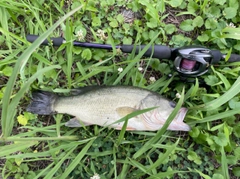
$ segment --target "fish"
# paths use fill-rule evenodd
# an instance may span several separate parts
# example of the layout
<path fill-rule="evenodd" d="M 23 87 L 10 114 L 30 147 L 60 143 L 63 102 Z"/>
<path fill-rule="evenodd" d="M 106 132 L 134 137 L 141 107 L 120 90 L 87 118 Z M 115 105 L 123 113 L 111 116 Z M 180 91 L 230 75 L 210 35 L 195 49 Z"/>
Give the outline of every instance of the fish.
<path fill-rule="evenodd" d="M 67 96 L 63 96 L 47 91 L 36 91 L 32 93 L 32 99 L 27 108 L 27 111 L 35 114 L 44 115 L 50 115 L 58 113 L 70 115 L 74 117 L 64 124 L 69 127 L 79 127 L 92 125 L 107 126 L 114 129 L 121 130 L 125 122 L 117 122 L 118 120 L 135 111 L 146 109 L 154 107 L 156 108 L 128 119 L 126 130 L 129 131 L 155 131 L 161 129 L 165 122 L 176 106 L 176 103 L 162 96 L 155 92 L 142 88 L 130 86 L 87 86 L 77 89 L 73 89 L 72 95 Z M 190 131 L 191 129 L 189 125 L 183 122 L 184 119 L 187 112 L 187 108 L 181 107 L 177 115 L 166 129 L 176 131 Z"/>

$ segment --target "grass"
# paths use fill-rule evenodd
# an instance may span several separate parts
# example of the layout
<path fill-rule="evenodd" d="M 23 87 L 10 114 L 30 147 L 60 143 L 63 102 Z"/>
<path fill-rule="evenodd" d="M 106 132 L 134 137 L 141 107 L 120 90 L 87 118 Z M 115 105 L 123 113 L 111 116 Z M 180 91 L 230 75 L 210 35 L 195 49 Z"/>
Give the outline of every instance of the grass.
<path fill-rule="evenodd" d="M 208 73 L 196 79 L 191 83 L 182 82 L 174 70 L 172 61 L 141 57 L 152 44 L 168 45 L 172 47 L 179 47 L 187 45 L 202 45 L 212 49 L 219 49 L 224 54 L 233 53 L 240 54 L 239 29 L 240 21 L 239 2 L 235 0 L 227 1 L 223 0 L 218 2 L 210 0 L 200 1 L 189 0 L 185 2 L 181 1 L 160 1 L 162 2 L 136 0 L 132 1 L 114 0 L 90 1 L 64 1 L 44 3 L 43 1 L 0 1 L 0 102 L 1 106 L 0 151 L 0 178 L 89 178 L 98 174 L 102 179 L 107 178 L 200 178 L 239 178 L 240 153 L 239 88 L 239 62 L 230 63 L 226 61 L 211 67 Z M 26 107 L 30 100 L 30 92 L 35 89 L 50 90 L 60 93 L 68 93 L 72 89 L 88 85 L 126 85 L 137 86 L 155 91 L 177 102 L 177 106 L 161 130 L 154 132 L 140 131 L 136 132 L 118 131 L 97 126 L 90 126 L 74 129 L 65 127 L 64 123 L 72 117 L 66 115 L 38 116 L 26 112 Z M 71 45 L 72 40 L 79 40 L 110 44 L 114 47 L 119 44 L 144 44 L 148 45 L 138 54 L 124 54 L 114 49 L 113 52 L 102 50 L 78 48 Z M 172 132 L 165 130 L 181 106 L 188 107 L 189 111 L 185 120 L 193 129 L 189 132 Z M 63 35 L 66 41 L 61 47 L 45 46 L 40 46 L 41 42 L 47 37 L 55 37 Z M 26 34 L 40 34 L 40 38 L 32 44 L 28 43 L 25 39 Z M 176 98 L 177 93 L 181 94 L 181 99 Z"/>

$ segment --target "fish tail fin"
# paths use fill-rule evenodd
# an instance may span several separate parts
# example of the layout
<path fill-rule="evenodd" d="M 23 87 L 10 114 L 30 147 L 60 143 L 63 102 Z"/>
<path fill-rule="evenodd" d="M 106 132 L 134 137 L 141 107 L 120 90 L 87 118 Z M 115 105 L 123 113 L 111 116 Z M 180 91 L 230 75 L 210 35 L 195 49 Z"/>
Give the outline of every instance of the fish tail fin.
<path fill-rule="evenodd" d="M 57 95 L 53 93 L 44 91 L 37 91 L 32 93 L 32 100 L 30 104 L 28 105 L 27 110 L 29 112 L 42 115 L 46 115 L 53 114 L 55 112 L 53 108 L 53 105 L 57 97 Z"/>

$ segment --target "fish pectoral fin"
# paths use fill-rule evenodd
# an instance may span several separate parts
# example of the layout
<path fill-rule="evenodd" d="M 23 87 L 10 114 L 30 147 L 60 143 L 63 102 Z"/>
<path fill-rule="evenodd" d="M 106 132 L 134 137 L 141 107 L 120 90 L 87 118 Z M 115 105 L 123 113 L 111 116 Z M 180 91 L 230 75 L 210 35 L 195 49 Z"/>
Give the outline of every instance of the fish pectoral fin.
<path fill-rule="evenodd" d="M 70 127 L 80 127 L 92 125 L 93 124 L 86 123 L 79 120 L 75 117 L 69 120 L 69 121 L 65 123 L 65 126 Z"/>
<path fill-rule="evenodd" d="M 116 109 L 116 111 L 120 117 L 124 117 L 129 114 L 135 111 L 136 111 L 136 109 L 131 107 L 123 106 L 125 107 L 120 107 Z"/>

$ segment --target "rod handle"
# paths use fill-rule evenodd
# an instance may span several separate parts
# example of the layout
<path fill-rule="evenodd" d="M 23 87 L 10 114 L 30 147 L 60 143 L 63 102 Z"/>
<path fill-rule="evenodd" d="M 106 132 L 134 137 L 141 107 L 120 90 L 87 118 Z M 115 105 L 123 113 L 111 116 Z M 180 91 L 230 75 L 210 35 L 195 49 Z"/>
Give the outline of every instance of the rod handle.
<path fill-rule="evenodd" d="M 231 54 L 229 60 L 228 58 L 228 62 L 240 62 L 240 55 L 236 54 Z"/>
<path fill-rule="evenodd" d="M 224 55 L 218 50 L 211 50 L 211 52 L 213 56 L 213 62 L 211 63 L 215 64 L 217 63 L 222 59 L 224 59 L 226 55 Z M 236 54 L 231 54 L 227 62 L 240 62 L 240 55 Z"/>
<path fill-rule="evenodd" d="M 154 45 L 152 48 L 152 46 L 145 52 L 143 56 L 148 57 L 150 57 L 152 55 L 153 58 L 164 59 L 169 59 L 171 56 L 172 51 L 169 47 L 160 45 Z M 131 53 L 133 51 L 134 47 L 133 45 L 122 45 L 121 48 L 122 52 L 127 53 Z M 136 54 L 138 54 L 140 50 L 141 50 L 147 45 L 138 45 L 140 46 L 136 46 Z M 153 53 L 152 51 L 153 49 Z"/>
<path fill-rule="evenodd" d="M 53 46 L 61 46 L 64 42 L 65 39 L 60 37 L 56 37 L 58 38 L 51 38 L 51 42 L 50 43 L 47 39 L 42 42 L 42 45 L 46 45 L 53 44 Z M 28 35 L 27 34 L 26 39 L 30 42 L 32 43 L 40 36 L 36 35 L 30 35 L 32 34 Z"/>

